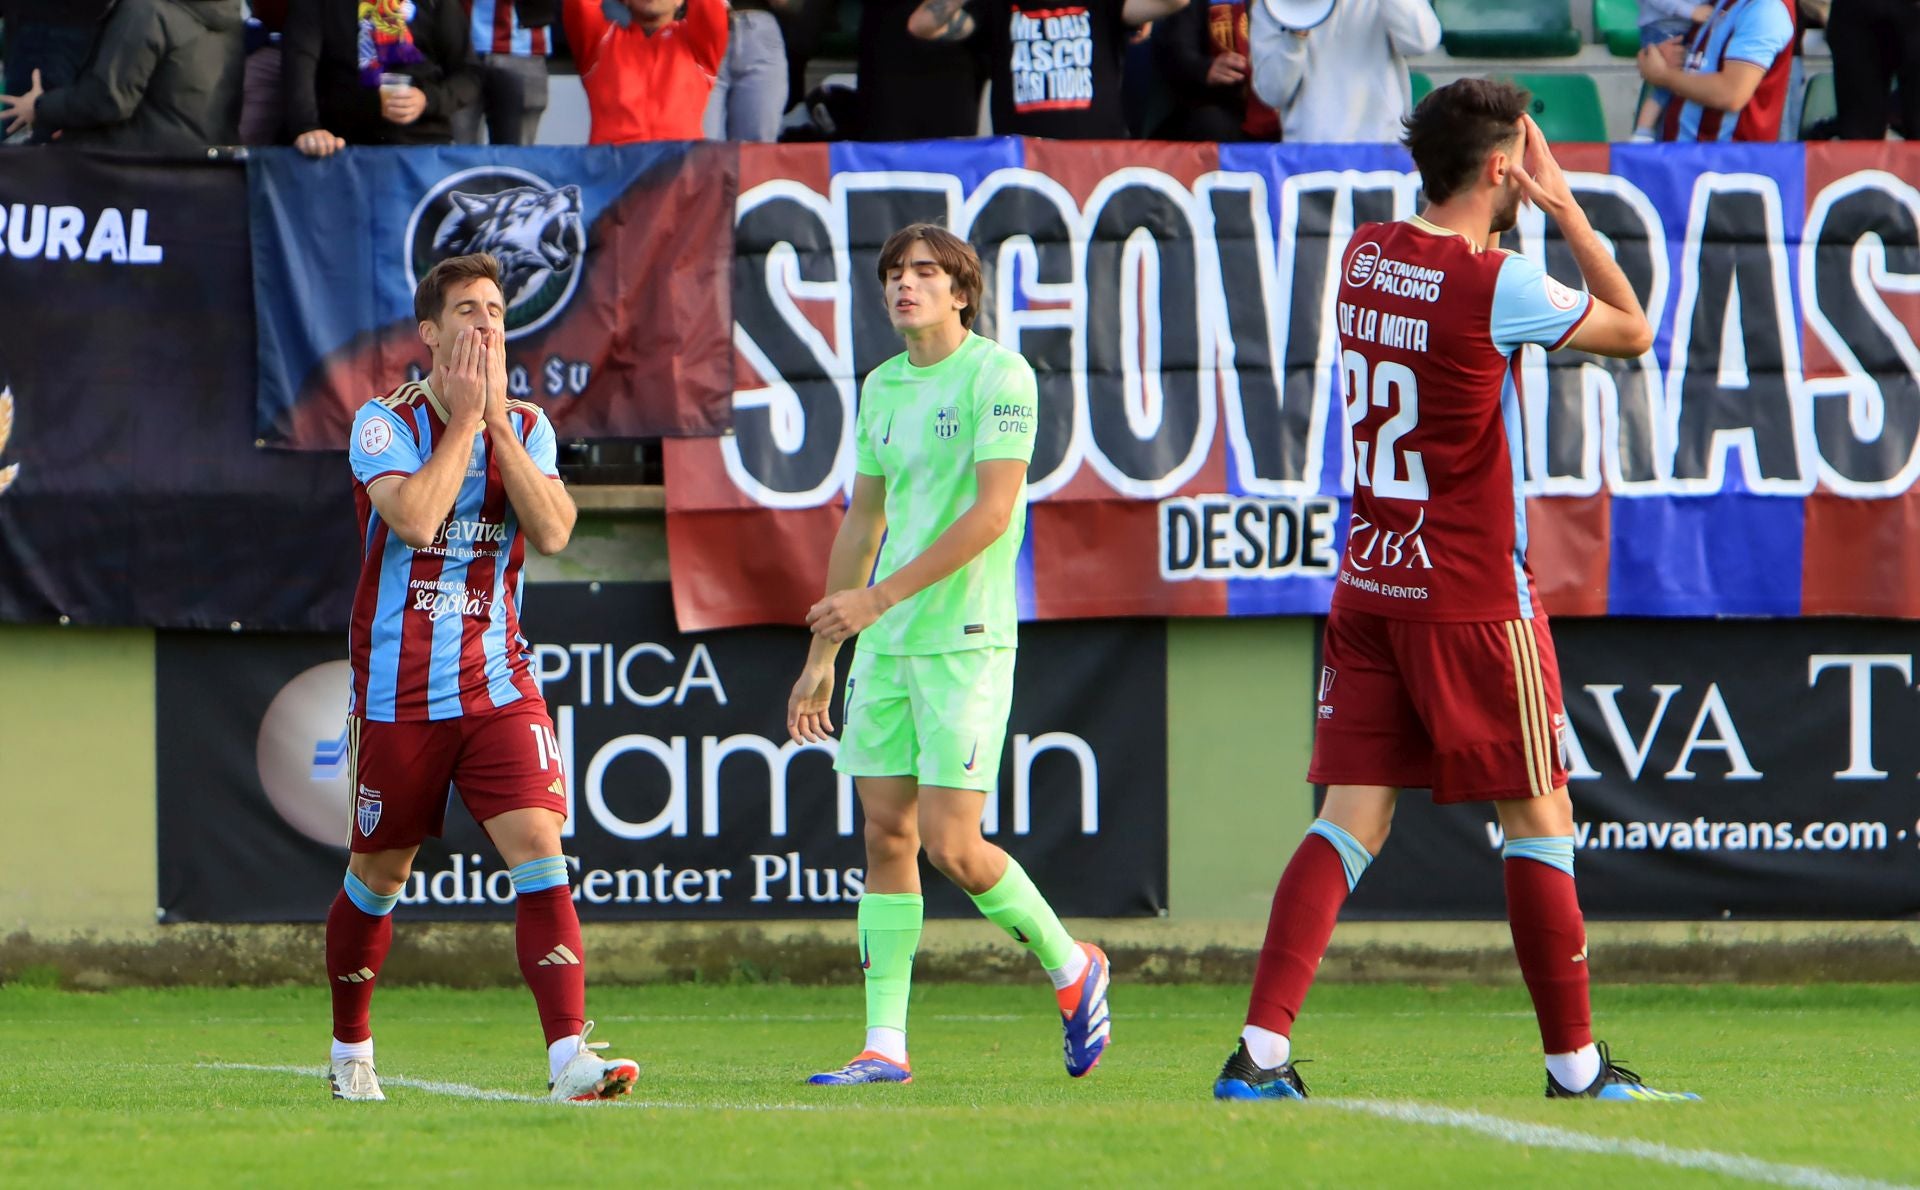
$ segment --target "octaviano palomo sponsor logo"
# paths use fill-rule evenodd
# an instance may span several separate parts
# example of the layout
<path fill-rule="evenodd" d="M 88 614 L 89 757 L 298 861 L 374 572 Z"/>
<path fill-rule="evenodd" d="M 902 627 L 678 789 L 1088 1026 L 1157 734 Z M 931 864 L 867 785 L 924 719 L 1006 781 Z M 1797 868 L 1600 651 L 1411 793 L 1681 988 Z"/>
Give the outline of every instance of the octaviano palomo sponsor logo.
<path fill-rule="evenodd" d="M 0 457 L 3 457 L 11 435 L 14 418 L 14 398 L 9 387 L 0 388 Z M 14 481 L 19 473 L 20 465 L 16 464 L 0 467 L 0 494 L 4 494 Z"/>
<path fill-rule="evenodd" d="M 410 215 L 405 241 L 409 291 L 440 261 L 456 256 L 484 252 L 492 254 L 501 264 L 503 292 L 507 303 L 505 326 L 510 339 L 543 327 L 562 311 L 580 284 L 587 242 L 579 185 L 556 186 L 526 170 L 490 164 L 454 173 L 442 179 L 421 198 Z"/>

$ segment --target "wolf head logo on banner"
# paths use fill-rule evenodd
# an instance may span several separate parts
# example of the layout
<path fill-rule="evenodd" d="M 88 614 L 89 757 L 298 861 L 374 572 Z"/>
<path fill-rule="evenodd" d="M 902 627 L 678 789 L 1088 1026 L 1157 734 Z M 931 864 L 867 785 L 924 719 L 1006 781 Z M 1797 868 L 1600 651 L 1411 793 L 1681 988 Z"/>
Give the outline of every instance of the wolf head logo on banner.
<path fill-rule="evenodd" d="M 416 282 L 443 258 L 479 252 L 492 253 L 500 262 L 508 307 L 506 323 L 509 339 L 542 327 L 563 309 L 579 285 L 586 245 L 579 185 L 554 186 L 528 171 L 496 165 L 461 171 L 442 180 L 415 207 L 407 239 L 409 276 Z"/>

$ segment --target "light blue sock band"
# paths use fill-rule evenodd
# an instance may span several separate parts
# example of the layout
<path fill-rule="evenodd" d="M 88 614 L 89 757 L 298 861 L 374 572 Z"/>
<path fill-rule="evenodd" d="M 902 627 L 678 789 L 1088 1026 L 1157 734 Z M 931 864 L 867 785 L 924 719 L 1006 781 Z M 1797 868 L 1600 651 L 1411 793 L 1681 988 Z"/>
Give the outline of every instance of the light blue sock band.
<path fill-rule="evenodd" d="M 1555 837 L 1509 838 L 1502 848 L 1503 859 L 1531 859 L 1562 871 L 1570 877 L 1574 875 L 1574 846 L 1572 837 L 1554 836 Z"/>
<path fill-rule="evenodd" d="M 567 885 L 569 880 L 565 857 L 556 855 L 532 860 L 512 868 L 509 873 L 516 894 L 529 894 Z"/>
<path fill-rule="evenodd" d="M 1346 876 L 1349 892 L 1353 891 L 1363 874 L 1374 858 L 1360 842 L 1342 828 L 1324 819 L 1315 819 L 1308 831 L 1308 835 L 1318 835 L 1328 841 L 1338 852 Z"/>
<path fill-rule="evenodd" d="M 399 892 L 388 895 L 376 894 L 350 870 L 345 876 L 343 884 L 345 893 L 355 906 L 368 915 L 380 917 L 390 915 L 400 898 Z"/>

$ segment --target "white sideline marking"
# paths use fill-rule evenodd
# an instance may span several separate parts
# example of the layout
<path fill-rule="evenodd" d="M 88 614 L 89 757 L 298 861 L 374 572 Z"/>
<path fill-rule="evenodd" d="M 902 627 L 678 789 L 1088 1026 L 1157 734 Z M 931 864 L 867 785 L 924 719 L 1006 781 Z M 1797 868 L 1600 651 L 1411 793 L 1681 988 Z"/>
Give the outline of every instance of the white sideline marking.
<path fill-rule="evenodd" d="M 1916 1190 L 1909 1186 L 1830 1172 L 1816 1167 L 1791 1165 L 1703 1149 L 1683 1149 L 1656 1142 L 1601 1136 L 1553 1126 L 1511 1120 L 1476 1112 L 1415 1103 L 1368 1100 L 1320 1099 L 1309 1102 L 1403 1122 L 1468 1130 L 1515 1145 L 1552 1148 L 1612 1156 L 1629 1156 L 1677 1167 L 1706 1171 L 1756 1182 L 1815 1190 Z"/>
<path fill-rule="evenodd" d="M 554 1102 L 544 1096 L 535 1096 L 450 1082 L 416 1079 L 404 1076 L 382 1074 L 380 1078 L 383 1085 L 419 1090 L 432 1094 L 472 1100 L 547 1104 Z M 729 1110 L 767 1112 L 808 1111 L 823 1110 L 819 1106 L 803 1104 L 688 1103 L 640 1100 L 624 1097 L 614 1100 L 561 1104 L 568 1107 Z M 327 1067 L 217 1062 L 197 1064 L 200 1069 L 260 1072 L 325 1078 L 328 1073 Z"/>

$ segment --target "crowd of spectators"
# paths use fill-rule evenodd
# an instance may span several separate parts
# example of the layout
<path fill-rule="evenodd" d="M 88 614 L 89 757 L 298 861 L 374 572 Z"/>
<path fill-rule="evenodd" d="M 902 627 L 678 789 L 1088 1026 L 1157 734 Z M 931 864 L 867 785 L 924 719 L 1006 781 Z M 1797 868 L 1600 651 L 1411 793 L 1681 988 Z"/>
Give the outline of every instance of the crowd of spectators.
<path fill-rule="evenodd" d="M 32 3 L 27 0 L 3 0 L 0 17 L 5 20 L 7 93 L 0 100 L 0 119 L 9 133 L 28 132 L 31 139 L 122 150 L 188 151 L 237 141 L 243 54 L 241 0 L 116 0 L 110 3 Z M 83 25 L 73 18 L 82 15 L 92 18 Z"/>
<path fill-rule="evenodd" d="M 534 143 L 549 98 L 548 58 L 564 52 L 578 69 L 596 144 L 668 139 L 926 139 L 996 133 L 1071 139 L 1392 142 L 1411 103 L 1409 61 L 1437 50 L 1443 31 L 1429 0 L 972 0 L 865 0 L 859 7 L 854 85 L 804 91 L 804 77 L 834 0 L 154 0 L 0 0 L 5 82 L 0 125 L 12 140 L 179 152 L 231 144 L 290 144 L 316 157 L 356 144 Z M 1778 140 L 1796 78 L 1794 55 L 1806 27 L 1824 25 L 1833 57 L 1836 115 L 1824 132 L 1861 140 L 1920 131 L 1920 0 L 1641 0 L 1641 74 L 1636 140 Z"/>

